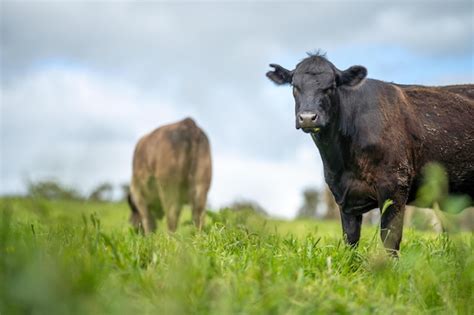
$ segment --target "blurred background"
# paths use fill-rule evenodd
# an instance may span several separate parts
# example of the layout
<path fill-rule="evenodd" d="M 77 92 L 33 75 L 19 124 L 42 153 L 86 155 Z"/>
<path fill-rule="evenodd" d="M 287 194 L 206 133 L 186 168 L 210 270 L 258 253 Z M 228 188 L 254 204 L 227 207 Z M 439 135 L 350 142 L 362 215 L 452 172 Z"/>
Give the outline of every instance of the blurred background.
<path fill-rule="evenodd" d="M 367 66 L 369 77 L 400 83 L 439 85 L 474 82 L 474 29 L 472 1 L 341 1 L 302 3 L 193 2 L 175 3 L 91 1 L 85 2 L 19 2 L 1 1 L 1 57 L 0 195 L 33 194 L 71 194 L 66 198 L 120 199 L 131 176 L 131 160 L 135 144 L 142 135 L 159 126 L 190 116 L 206 131 L 211 141 L 214 171 L 209 201 L 212 208 L 249 203 L 271 215 L 284 218 L 330 215 L 330 200 L 317 210 L 317 205 L 327 197 L 319 154 L 310 137 L 294 129 L 294 106 L 290 88 L 273 86 L 265 77 L 269 63 L 277 63 L 291 69 L 310 51 L 321 49 L 338 68 L 343 69 L 355 64 Z"/>

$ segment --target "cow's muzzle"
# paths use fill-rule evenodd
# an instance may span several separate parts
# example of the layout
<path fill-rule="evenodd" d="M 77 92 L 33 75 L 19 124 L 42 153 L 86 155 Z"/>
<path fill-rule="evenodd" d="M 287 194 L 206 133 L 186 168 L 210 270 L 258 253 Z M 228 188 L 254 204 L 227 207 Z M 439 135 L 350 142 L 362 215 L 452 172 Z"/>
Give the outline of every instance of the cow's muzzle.
<path fill-rule="evenodd" d="M 297 118 L 297 129 L 301 128 L 304 132 L 315 132 L 319 131 L 318 121 L 319 115 L 313 112 L 305 111 L 303 112 L 298 113 Z"/>

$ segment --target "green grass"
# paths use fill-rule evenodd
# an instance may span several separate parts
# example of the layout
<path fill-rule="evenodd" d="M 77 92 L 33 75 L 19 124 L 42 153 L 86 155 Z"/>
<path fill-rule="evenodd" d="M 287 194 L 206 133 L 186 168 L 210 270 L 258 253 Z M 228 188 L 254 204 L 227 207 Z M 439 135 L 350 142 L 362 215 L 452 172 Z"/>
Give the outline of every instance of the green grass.
<path fill-rule="evenodd" d="M 191 224 L 189 210 L 184 213 L 177 233 L 171 235 L 164 231 L 164 226 L 154 235 L 144 236 L 134 233 L 127 223 L 128 207 L 121 203 L 99 203 L 59 202 L 0 198 L 0 314 L 296 314 L 369 314 L 472 314 L 474 272 L 473 233 L 438 235 L 406 229 L 400 260 L 389 258 L 383 250 L 374 227 L 365 227 L 359 249 L 350 249 L 342 243 L 339 223 L 335 222 L 269 220 L 252 214 L 226 212 L 209 214 L 204 231 L 198 233 Z"/>

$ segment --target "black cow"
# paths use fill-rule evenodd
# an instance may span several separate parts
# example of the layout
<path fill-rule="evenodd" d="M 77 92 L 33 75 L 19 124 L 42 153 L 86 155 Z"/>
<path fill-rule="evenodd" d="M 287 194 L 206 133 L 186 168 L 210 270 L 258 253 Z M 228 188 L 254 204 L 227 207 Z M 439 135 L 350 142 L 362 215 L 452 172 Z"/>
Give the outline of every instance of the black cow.
<path fill-rule="evenodd" d="M 267 72 L 267 77 L 278 85 L 292 84 L 295 102 L 296 128 L 310 134 L 319 150 L 323 161 L 325 179 L 339 205 L 344 236 L 349 244 L 356 245 L 360 237 L 362 214 L 377 207 L 381 209 L 387 199 L 394 201 L 381 216 L 381 236 L 386 248 L 396 255 L 399 248 L 402 236 L 404 210 L 406 203 L 414 200 L 420 182 L 421 170 L 426 163 L 433 161 L 443 164 L 449 176 L 450 192 L 467 194 L 474 198 L 474 84 L 439 87 L 432 87 L 400 85 L 367 78 L 367 69 L 362 66 L 353 66 L 343 71 L 338 69 L 321 54 L 313 54 L 303 60 L 291 71 L 275 64 L 269 65 L 275 70 Z"/>

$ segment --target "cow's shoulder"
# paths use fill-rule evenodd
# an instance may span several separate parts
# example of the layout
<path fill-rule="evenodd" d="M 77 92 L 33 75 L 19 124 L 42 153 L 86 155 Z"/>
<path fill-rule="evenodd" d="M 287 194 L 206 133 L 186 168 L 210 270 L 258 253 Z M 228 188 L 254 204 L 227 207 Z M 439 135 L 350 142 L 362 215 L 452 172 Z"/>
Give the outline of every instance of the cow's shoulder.
<path fill-rule="evenodd" d="M 349 143 L 357 153 L 364 151 L 377 151 L 382 149 L 385 145 L 388 119 L 387 118 L 390 114 L 392 104 L 398 99 L 398 92 L 396 88 L 391 85 L 379 80 L 367 79 L 363 84 L 356 88 L 347 88 L 341 91 L 340 106 L 341 107 L 339 124 L 341 134 L 346 138 L 350 139 Z"/>

